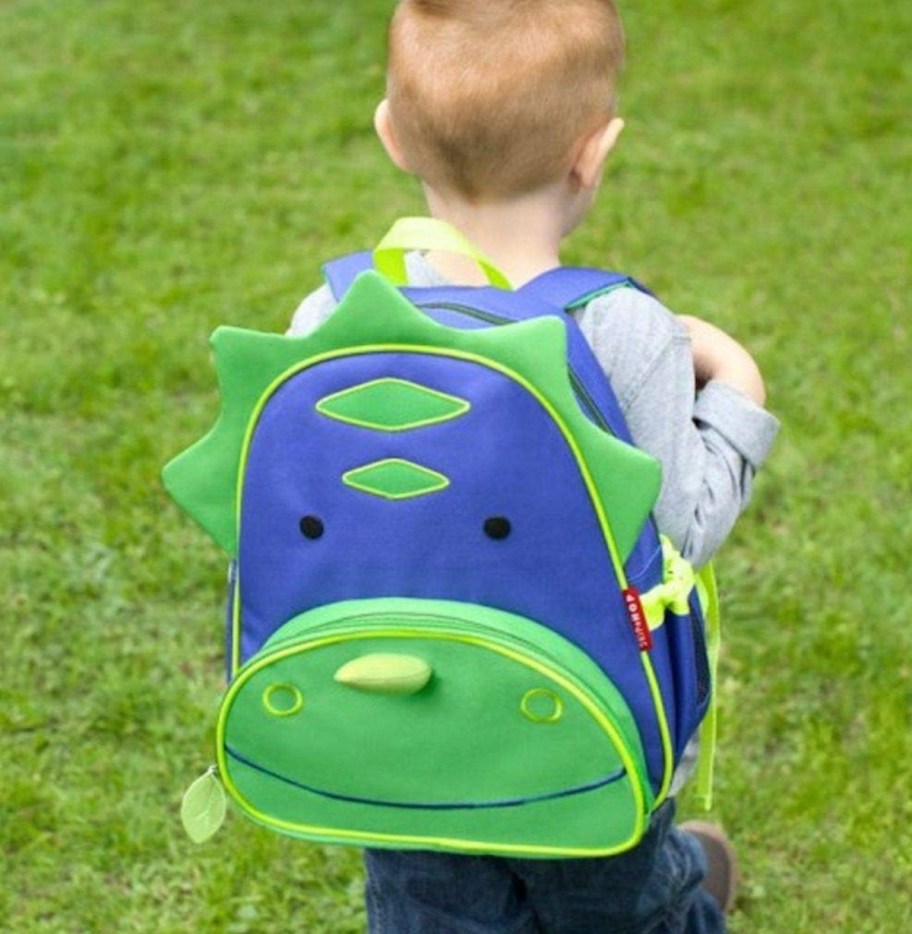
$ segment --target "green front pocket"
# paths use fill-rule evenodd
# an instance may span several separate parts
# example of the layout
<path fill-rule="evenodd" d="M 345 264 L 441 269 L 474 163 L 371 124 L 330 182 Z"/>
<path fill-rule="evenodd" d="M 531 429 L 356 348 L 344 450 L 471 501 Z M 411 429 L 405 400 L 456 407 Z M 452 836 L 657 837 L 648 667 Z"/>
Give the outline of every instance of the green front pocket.
<path fill-rule="evenodd" d="M 439 601 L 389 599 L 341 603 L 291 619 L 238 674 L 224 698 L 218 728 L 218 763 L 223 780 L 240 809 L 259 822 L 291 836 L 359 845 L 546 856 L 594 856 L 628 849 L 640 838 L 652 803 L 636 727 L 619 693 L 587 655 L 552 631 L 520 617 L 479 606 Z"/>

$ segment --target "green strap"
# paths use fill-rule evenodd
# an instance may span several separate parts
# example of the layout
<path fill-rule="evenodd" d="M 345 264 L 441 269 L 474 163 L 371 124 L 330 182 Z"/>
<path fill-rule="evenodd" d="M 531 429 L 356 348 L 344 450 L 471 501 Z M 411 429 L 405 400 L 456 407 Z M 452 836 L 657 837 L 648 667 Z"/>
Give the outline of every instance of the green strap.
<path fill-rule="evenodd" d="M 717 721 L 718 699 L 717 673 L 721 636 L 721 626 L 716 579 L 713 564 L 708 564 L 698 572 L 697 581 L 706 624 L 707 651 L 712 689 L 709 706 L 700 730 L 700 748 L 696 771 L 694 796 L 696 804 L 708 811 L 712 808 L 714 765 L 717 737 Z"/>
<path fill-rule="evenodd" d="M 683 558 L 668 538 L 661 535 L 661 543 L 663 555 L 663 578 L 662 582 L 639 596 L 650 629 L 655 629 L 663 624 L 668 609 L 680 616 L 686 616 L 690 613 L 689 601 L 690 595 L 697 582 L 696 573 L 690 563 Z"/>
<path fill-rule="evenodd" d="M 706 642 L 711 688 L 709 705 L 699 732 L 700 747 L 696 770 L 694 795 L 697 805 L 710 811 L 713 798 L 713 777 L 717 732 L 717 670 L 721 636 L 721 630 L 715 574 L 711 564 L 697 572 L 680 554 L 668 538 L 661 536 L 663 555 L 663 581 L 639 597 L 649 626 L 654 629 L 663 624 L 666 610 L 670 609 L 678 615 L 687 615 L 689 611 L 689 596 L 696 585 L 706 624 Z"/>
<path fill-rule="evenodd" d="M 407 285 L 405 258 L 407 252 L 417 250 L 450 252 L 470 258 L 480 267 L 491 285 L 508 290 L 512 289 L 509 280 L 483 252 L 454 227 L 440 219 L 423 217 L 408 217 L 397 220 L 373 251 L 374 268 L 397 287 Z"/>

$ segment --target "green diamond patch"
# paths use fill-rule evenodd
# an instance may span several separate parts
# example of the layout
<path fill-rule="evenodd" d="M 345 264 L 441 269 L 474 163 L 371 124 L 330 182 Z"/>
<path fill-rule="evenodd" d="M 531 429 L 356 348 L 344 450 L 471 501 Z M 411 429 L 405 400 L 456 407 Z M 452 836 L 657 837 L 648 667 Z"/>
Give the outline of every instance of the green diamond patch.
<path fill-rule="evenodd" d="M 346 472 L 341 479 L 346 485 L 366 493 L 391 500 L 398 500 L 416 497 L 440 491 L 448 487 L 450 482 L 447 477 L 437 472 L 406 460 L 393 458 L 375 462 Z"/>
<path fill-rule="evenodd" d="M 396 432 L 434 425 L 462 416 L 471 407 L 467 401 L 410 381 L 396 378 L 381 378 L 346 389 L 323 398 L 316 405 L 317 410 L 325 416 L 357 426 L 379 431 Z"/>

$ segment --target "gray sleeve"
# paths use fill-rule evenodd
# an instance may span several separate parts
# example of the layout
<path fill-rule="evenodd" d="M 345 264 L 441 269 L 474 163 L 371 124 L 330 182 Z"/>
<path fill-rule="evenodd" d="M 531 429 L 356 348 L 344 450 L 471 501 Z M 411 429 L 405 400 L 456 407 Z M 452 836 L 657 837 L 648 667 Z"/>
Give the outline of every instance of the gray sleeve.
<path fill-rule="evenodd" d="M 778 420 L 731 386 L 713 381 L 696 394 L 690 341 L 684 326 L 654 298 L 625 289 L 592 302 L 578 320 L 610 378 L 635 443 L 660 461 L 663 471 L 662 485 L 654 513 L 658 526 L 695 565 L 705 564 L 725 539 L 750 498 L 753 475 L 765 460 L 778 428 Z"/>
<path fill-rule="evenodd" d="M 298 337 L 307 335 L 314 330 L 329 317 L 337 304 L 328 285 L 324 284 L 305 298 L 294 312 L 290 326 L 286 332 L 288 336 Z"/>

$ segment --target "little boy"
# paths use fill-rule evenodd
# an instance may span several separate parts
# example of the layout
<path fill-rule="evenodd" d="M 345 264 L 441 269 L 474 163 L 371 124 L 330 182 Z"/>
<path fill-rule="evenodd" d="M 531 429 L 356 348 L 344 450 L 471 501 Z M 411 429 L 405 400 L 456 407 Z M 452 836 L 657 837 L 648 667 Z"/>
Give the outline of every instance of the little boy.
<path fill-rule="evenodd" d="M 616 83 L 624 55 L 623 28 L 610 0 L 400 0 L 390 27 L 388 95 L 374 114 L 377 133 L 394 164 L 420 178 L 431 214 L 452 224 L 480 247 L 517 287 L 559 264 L 560 243 L 584 218 L 600 186 L 604 165 L 625 124 L 616 114 Z M 734 855 L 721 830 L 703 825 L 673 827 L 674 798 L 657 810 L 645 839 L 634 850 L 613 858 L 581 860 L 525 860 L 415 852 L 367 852 L 369 929 L 380 934 L 533 934 L 596 934 L 600 932 L 720 932 L 734 896 Z M 620 289 L 594 300 L 577 313 L 577 320 L 612 383 L 635 443 L 661 461 L 664 481 L 654 515 L 659 527 L 696 566 L 705 563 L 725 538 L 749 498 L 753 476 L 765 458 L 779 425 L 763 408 L 765 393 L 761 374 L 748 352 L 722 331 L 695 318 L 676 318 L 656 300 L 632 289 Z M 409 255 L 406 267 L 411 285 L 482 284 L 477 269 L 461 256 L 432 253 Z M 290 334 L 306 334 L 330 314 L 335 302 L 325 286 L 307 298 L 295 314 Z M 686 765 L 676 777 L 675 791 L 686 776 Z"/>

